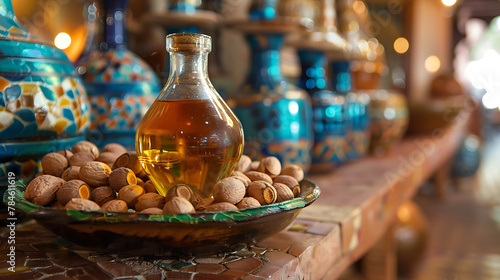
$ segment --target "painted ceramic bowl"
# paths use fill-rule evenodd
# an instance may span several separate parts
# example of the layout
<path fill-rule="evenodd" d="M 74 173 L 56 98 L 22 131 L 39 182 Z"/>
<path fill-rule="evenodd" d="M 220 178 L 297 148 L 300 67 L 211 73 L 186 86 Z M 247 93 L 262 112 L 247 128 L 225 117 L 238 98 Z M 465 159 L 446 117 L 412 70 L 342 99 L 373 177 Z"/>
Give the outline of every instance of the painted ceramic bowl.
<path fill-rule="evenodd" d="M 0 185 L 7 185 L 8 174 L 15 174 L 16 179 L 33 177 L 40 170 L 40 160 L 43 155 L 70 147 L 78 141 L 84 140 L 84 134 L 89 125 L 89 109 L 86 92 L 81 81 L 72 64 L 64 52 L 47 43 L 40 41 L 20 25 L 13 13 L 11 2 L 7 0 L 0 0 L 0 157 Z"/>
<path fill-rule="evenodd" d="M 370 152 L 380 155 L 386 154 L 391 148 L 401 140 L 405 133 L 408 125 L 408 111 L 405 97 L 400 93 L 383 90 L 368 91 L 371 100 L 369 108 L 371 121 L 371 131 Z"/>
<path fill-rule="evenodd" d="M 315 201 L 320 195 L 319 187 L 312 182 L 304 179 L 301 183 L 301 196 L 292 200 L 260 207 L 220 213 L 204 213 L 173 215 L 153 215 L 133 213 L 109 213 L 101 211 L 82 211 L 58 209 L 41 207 L 24 200 L 24 193 L 25 185 L 21 182 L 16 182 L 15 197 L 15 207 L 23 211 L 49 230 L 74 243 L 99 250 L 127 255 L 185 256 L 208 256 L 232 251 L 246 245 L 252 245 L 286 228 L 294 219 L 302 209 Z M 7 193 L 4 197 L 4 203 L 9 200 Z"/>

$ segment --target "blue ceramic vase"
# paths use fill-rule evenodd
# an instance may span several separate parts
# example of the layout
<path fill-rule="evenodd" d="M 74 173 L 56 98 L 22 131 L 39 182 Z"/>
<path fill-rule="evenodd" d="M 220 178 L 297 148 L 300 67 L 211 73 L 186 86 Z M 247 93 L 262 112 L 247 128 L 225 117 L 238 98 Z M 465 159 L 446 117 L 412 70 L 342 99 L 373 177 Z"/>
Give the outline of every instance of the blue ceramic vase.
<path fill-rule="evenodd" d="M 0 185 L 6 185 L 9 173 L 15 174 L 16 179 L 30 178 L 40 171 L 40 159 L 47 153 L 71 148 L 77 141 L 84 140 L 84 135 L 89 125 L 89 111 L 88 98 L 82 82 L 74 67 L 63 51 L 56 48 L 49 43 L 41 42 L 20 25 L 14 14 L 10 0 L 0 0 L 0 148 Z"/>
<path fill-rule="evenodd" d="M 180 0 L 170 0 L 169 3 L 169 10 L 172 11 L 180 12 L 188 14 L 192 14 L 196 12 L 200 8 L 201 4 L 201 1 Z"/>
<path fill-rule="evenodd" d="M 352 90 L 352 86 L 350 68 L 350 61 L 342 60 L 331 61 L 331 80 L 334 91 L 345 96 L 347 103 L 347 113 L 348 125 L 346 154 L 348 160 L 354 160 L 363 157 L 368 153 L 370 141 L 370 117 L 368 111 L 368 107 L 370 99 L 368 95 L 363 93 L 356 93 Z"/>
<path fill-rule="evenodd" d="M 349 127 L 349 121 L 347 117 L 347 104 L 344 96 L 334 91 L 330 90 L 330 85 L 328 84 L 324 66 L 326 63 L 326 57 L 322 51 L 306 49 L 299 49 L 298 54 L 300 61 L 302 70 L 298 86 L 307 91 L 311 99 L 313 114 L 314 144 L 312 150 L 312 157 L 311 172 L 324 172 L 333 170 L 347 160 L 346 149 L 347 146 L 346 137 Z"/>
<path fill-rule="evenodd" d="M 308 170 L 311 159 L 311 150 L 313 139 L 313 134 L 311 125 L 312 117 L 312 108 L 307 93 L 286 82 L 281 74 L 280 63 L 280 50 L 283 44 L 284 35 L 280 33 L 267 33 L 250 33 L 245 36 L 251 48 L 251 68 L 245 84 L 237 93 L 233 95 L 229 103 L 235 113 L 242 123 L 245 137 L 245 153 L 256 160 L 266 156 L 276 156 L 284 165 L 291 164 L 297 164 Z"/>
<path fill-rule="evenodd" d="M 102 0 L 104 12 L 103 31 L 103 38 L 99 45 L 99 49 L 92 52 L 87 58 L 80 61 L 78 70 L 82 75 L 90 100 L 92 112 L 90 130 L 87 138 L 100 147 L 112 142 L 121 144 L 127 148 L 133 150 L 135 146 L 135 133 L 139 122 L 157 96 L 161 89 L 159 80 L 151 68 L 137 56 L 127 49 L 125 27 L 124 20 L 128 0 Z"/>
<path fill-rule="evenodd" d="M 262 20 L 266 21 L 267 20 L 274 20 L 276 16 L 277 12 L 277 8 L 278 0 L 253 0 L 250 7 L 249 15 L 251 20 L 255 21 Z"/>
<path fill-rule="evenodd" d="M 476 136 L 471 134 L 464 137 L 461 145 L 455 155 L 452 162 L 451 171 L 452 176 L 457 177 L 464 177 L 471 176 L 475 174 L 479 168 L 481 160 L 481 148 L 480 139 Z"/>

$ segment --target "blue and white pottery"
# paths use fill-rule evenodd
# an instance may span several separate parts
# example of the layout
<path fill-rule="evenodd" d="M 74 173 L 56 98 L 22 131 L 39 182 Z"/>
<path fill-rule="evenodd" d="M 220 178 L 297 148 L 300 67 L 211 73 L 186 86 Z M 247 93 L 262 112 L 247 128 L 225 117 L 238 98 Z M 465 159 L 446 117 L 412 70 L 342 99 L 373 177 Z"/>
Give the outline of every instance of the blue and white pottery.
<path fill-rule="evenodd" d="M 79 61 L 78 70 L 82 75 L 89 96 L 92 111 L 90 131 L 87 138 L 100 147 L 112 142 L 121 144 L 127 148 L 133 150 L 135 146 L 135 133 L 139 122 L 161 90 L 160 83 L 155 73 L 144 61 L 127 49 L 124 20 L 128 0 L 102 0 L 105 17 L 103 23 L 103 40 L 99 45 L 99 49 L 94 51 L 85 59 Z"/>

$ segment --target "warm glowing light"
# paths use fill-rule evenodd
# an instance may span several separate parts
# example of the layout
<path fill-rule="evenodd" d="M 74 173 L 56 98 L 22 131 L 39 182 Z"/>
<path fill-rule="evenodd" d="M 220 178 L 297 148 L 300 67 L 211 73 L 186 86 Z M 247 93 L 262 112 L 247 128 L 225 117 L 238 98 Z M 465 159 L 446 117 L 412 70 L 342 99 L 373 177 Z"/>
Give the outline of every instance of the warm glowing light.
<path fill-rule="evenodd" d="M 353 8 L 356 13 L 361 14 L 365 12 L 366 11 L 366 7 L 364 3 L 362 2 L 364 1 L 356 0 L 353 4 Z"/>
<path fill-rule="evenodd" d="M 398 37 L 394 42 L 393 46 L 395 51 L 400 54 L 403 54 L 407 52 L 409 48 L 409 43 L 407 39 L 403 37 Z"/>
<path fill-rule="evenodd" d="M 62 50 L 66 49 L 67 48 L 71 45 L 71 38 L 68 33 L 63 32 L 61 32 L 57 34 L 54 40 L 54 43 L 56 47 Z"/>
<path fill-rule="evenodd" d="M 450 7 L 456 4 L 457 0 L 442 0 L 443 5 L 448 6 L 446 7 Z"/>
<path fill-rule="evenodd" d="M 437 72 L 440 68 L 441 64 L 440 59 L 436 56 L 432 55 L 434 56 L 429 56 L 425 61 L 425 68 L 428 72 L 432 73 Z"/>
<path fill-rule="evenodd" d="M 404 205 L 400 207 L 399 208 L 397 211 L 397 216 L 400 221 L 404 223 L 409 221 L 411 219 L 411 215 L 410 208 Z"/>

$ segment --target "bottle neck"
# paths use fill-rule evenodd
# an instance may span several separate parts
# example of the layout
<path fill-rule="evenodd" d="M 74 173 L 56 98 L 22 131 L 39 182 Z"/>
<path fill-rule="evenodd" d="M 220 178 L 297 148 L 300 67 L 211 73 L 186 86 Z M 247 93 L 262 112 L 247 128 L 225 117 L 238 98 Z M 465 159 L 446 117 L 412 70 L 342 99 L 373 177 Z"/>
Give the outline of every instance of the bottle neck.
<path fill-rule="evenodd" d="M 324 66 L 326 62 L 326 58 L 324 54 L 320 51 L 308 50 L 299 50 L 298 53 L 301 65 L 301 75 L 298 84 L 298 86 L 304 89 L 309 92 L 314 92 L 326 89 L 328 86 L 326 82 L 326 73 Z"/>
<path fill-rule="evenodd" d="M 246 38 L 250 46 L 252 58 L 250 72 L 246 83 L 250 85 L 254 88 L 260 90 L 261 86 L 266 86 L 272 90 L 283 81 L 280 65 L 280 50 L 283 44 L 284 34 L 249 34 Z"/>
<path fill-rule="evenodd" d="M 104 13 L 104 22 L 103 39 L 105 44 L 101 44 L 102 48 L 107 49 L 112 49 L 123 50 L 127 48 L 126 40 L 125 19 L 125 14 L 128 4 L 128 0 L 102 0 L 102 2 Z"/>
<path fill-rule="evenodd" d="M 351 78 L 350 67 L 350 61 L 334 61 L 330 63 L 332 73 L 331 74 L 331 84 L 334 90 L 342 94 L 346 94 L 352 90 Z"/>
<path fill-rule="evenodd" d="M 173 84 L 171 83 L 181 84 L 179 83 L 188 84 L 196 84 L 201 85 L 208 82 L 208 74 L 207 70 L 208 60 L 208 52 L 197 51 L 195 52 L 175 52 L 170 54 L 170 65 L 169 78 L 167 84 Z"/>

